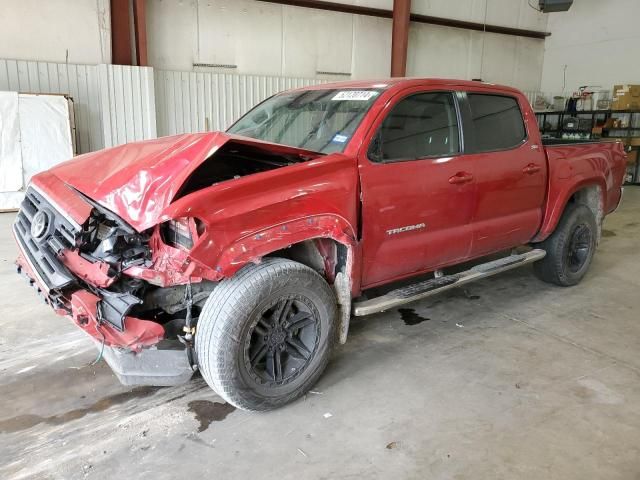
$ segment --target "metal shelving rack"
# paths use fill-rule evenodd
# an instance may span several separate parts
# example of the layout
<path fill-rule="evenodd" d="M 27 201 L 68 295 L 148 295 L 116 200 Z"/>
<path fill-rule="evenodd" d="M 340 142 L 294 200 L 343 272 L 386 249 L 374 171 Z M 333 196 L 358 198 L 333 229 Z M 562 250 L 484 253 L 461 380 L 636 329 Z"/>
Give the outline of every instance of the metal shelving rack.
<path fill-rule="evenodd" d="M 537 111 L 536 115 L 541 134 L 545 137 L 549 137 L 561 139 L 563 135 L 580 134 L 590 139 L 605 138 L 618 138 L 622 140 L 640 137 L 640 110 L 589 110 L 572 113 L 565 111 Z M 622 118 L 628 116 L 627 127 L 603 129 L 600 135 L 592 133 L 593 128 L 600 124 L 604 124 L 611 118 Z M 626 145 L 626 151 L 637 150 L 636 163 L 632 170 L 627 172 L 633 177 L 630 183 L 640 184 L 640 145 Z M 585 126 L 588 122 L 589 127 L 565 129 L 564 125 L 567 118 L 576 118 L 584 120 Z"/>

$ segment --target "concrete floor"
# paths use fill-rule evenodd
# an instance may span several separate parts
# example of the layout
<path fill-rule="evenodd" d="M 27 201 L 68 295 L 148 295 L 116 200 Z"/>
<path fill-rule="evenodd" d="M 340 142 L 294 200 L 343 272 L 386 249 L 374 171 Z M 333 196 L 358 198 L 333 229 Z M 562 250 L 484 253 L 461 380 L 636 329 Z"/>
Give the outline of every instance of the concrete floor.
<path fill-rule="evenodd" d="M 540 283 L 528 268 L 504 274 L 437 298 L 410 305 L 413 310 L 393 311 L 353 321 L 348 344 L 337 349 L 326 373 L 310 395 L 283 409 L 263 415 L 234 410 L 213 393 L 200 378 L 183 387 L 127 389 L 119 385 L 104 363 L 88 366 L 97 355 L 94 346 L 69 321 L 55 316 L 13 270 L 15 250 L 9 231 L 13 215 L 0 215 L 0 478 L 75 479 L 135 478 L 139 479 L 200 478 L 205 474 L 224 479 L 466 478 L 481 479 L 640 479 L 640 223 L 640 189 L 628 186 L 621 210 L 606 220 L 604 238 L 587 277 L 579 287 L 565 289 Z"/>

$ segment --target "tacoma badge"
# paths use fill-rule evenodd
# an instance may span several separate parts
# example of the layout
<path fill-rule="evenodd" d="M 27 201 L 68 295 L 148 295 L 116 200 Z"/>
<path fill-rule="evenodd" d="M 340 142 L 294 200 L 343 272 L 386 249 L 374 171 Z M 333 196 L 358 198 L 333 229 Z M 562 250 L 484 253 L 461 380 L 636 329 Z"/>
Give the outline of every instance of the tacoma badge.
<path fill-rule="evenodd" d="M 426 224 L 424 223 L 420 223 L 418 224 L 405 226 L 387 230 L 386 233 L 389 235 L 394 235 L 400 233 L 426 228 Z"/>

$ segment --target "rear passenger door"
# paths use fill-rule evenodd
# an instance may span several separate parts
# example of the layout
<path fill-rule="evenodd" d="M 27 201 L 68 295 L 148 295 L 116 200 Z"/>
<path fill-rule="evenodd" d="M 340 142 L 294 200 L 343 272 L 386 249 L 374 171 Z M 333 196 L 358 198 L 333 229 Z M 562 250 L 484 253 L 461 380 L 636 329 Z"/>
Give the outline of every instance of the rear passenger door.
<path fill-rule="evenodd" d="M 470 91 L 462 95 L 461 107 L 465 121 L 465 147 L 469 158 L 473 161 L 477 191 L 477 200 L 473 216 L 473 240 L 471 256 L 476 257 L 516 246 L 528 242 L 534 235 L 542 222 L 542 211 L 546 188 L 546 162 L 543 147 L 535 142 L 537 135 L 528 135 L 527 126 L 534 124 L 528 119 L 523 119 L 523 112 L 530 113 L 530 108 L 519 103 L 527 99 L 509 95 Z"/>
<path fill-rule="evenodd" d="M 471 220 L 475 191 L 472 162 L 462 154 L 457 102 L 452 92 L 430 91 L 412 89 L 399 94 L 389 102 L 375 122 L 359 154 L 359 164 L 362 200 L 362 231 L 363 257 L 362 284 L 365 288 L 458 261 L 468 255 L 471 246 L 472 230 Z"/>

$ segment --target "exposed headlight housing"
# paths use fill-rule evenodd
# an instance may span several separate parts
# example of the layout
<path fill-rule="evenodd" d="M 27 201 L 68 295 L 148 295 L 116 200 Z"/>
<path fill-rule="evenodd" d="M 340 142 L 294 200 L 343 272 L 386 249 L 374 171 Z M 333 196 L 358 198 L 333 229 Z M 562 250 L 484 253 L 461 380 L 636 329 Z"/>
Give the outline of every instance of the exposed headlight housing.
<path fill-rule="evenodd" d="M 161 227 L 161 233 L 163 240 L 167 245 L 185 250 L 190 250 L 193 246 L 195 241 L 204 231 L 204 224 L 198 219 L 187 217 L 182 217 L 166 221 Z"/>

